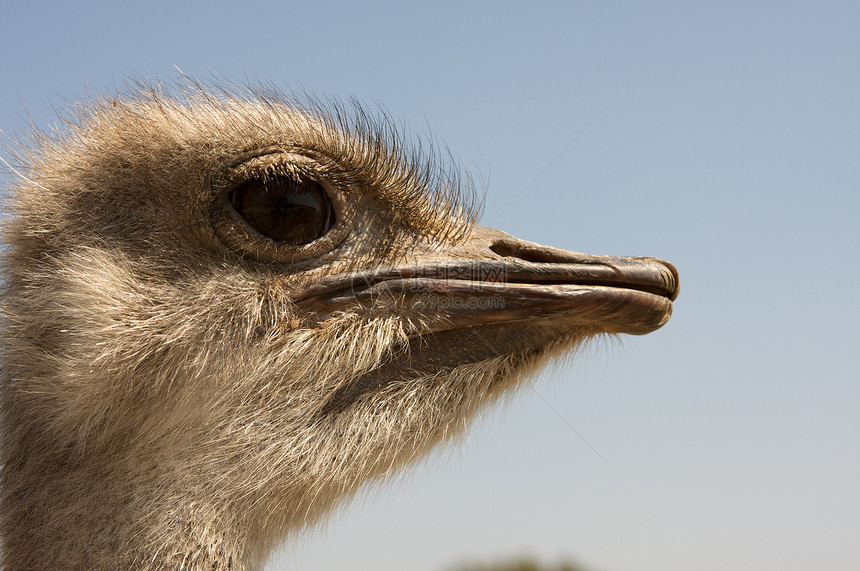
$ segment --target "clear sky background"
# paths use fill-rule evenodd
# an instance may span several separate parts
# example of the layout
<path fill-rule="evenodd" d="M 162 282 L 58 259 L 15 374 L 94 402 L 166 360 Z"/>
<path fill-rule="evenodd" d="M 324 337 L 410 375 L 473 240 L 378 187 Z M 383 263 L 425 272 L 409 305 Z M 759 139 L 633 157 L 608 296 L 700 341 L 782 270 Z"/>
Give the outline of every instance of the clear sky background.
<path fill-rule="evenodd" d="M 339 510 L 328 527 L 308 533 L 273 558 L 266 570 L 443 571 L 458 563 L 531 555 L 548 562 L 571 559 L 597 571 L 860 570 L 860 117 L 860 2 L 801 2 L 351 2 L 7 2 L 0 12 L 0 129 L 10 134 L 26 129 L 28 113 L 38 127 L 50 127 L 54 113 L 93 90 L 110 91 L 131 76 L 175 78 L 175 69 L 206 79 L 212 70 L 238 80 L 263 78 L 288 88 L 381 103 L 418 134 L 432 129 L 488 189 L 483 222 L 532 241 L 590 253 L 659 256 L 678 265 L 682 287 L 671 322 L 655 334 L 596 343 L 575 358 L 545 373 L 502 409 L 477 422 L 468 438 Z"/>

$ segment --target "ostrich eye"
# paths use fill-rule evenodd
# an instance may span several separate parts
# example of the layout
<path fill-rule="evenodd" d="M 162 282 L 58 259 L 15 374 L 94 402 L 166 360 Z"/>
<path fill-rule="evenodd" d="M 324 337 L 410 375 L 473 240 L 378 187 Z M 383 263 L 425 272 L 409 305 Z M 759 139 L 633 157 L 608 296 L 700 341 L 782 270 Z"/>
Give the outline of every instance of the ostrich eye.
<path fill-rule="evenodd" d="M 257 179 L 246 181 L 229 193 L 228 198 L 234 209 L 242 216 L 249 226 L 264 236 L 281 243 L 295 246 L 307 244 L 316 240 L 326 234 L 334 223 L 334 210 L 323 188 L 317 183 L 311 180 L 298 180 L 285 176 L 273 176 L 265 179 Z"/>

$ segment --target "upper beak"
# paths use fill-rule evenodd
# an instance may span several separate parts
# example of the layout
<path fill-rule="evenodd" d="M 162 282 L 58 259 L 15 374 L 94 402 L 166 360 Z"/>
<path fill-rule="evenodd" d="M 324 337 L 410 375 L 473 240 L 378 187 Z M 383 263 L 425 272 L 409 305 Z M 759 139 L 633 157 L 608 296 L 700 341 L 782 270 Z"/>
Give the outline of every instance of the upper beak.
<path fill-rule="evenodd" d="M 679 293 L 678 272 L 670 263 L 654 258 L 594 256 L 561 250 L 523 241 L 491 228 L 477 226 L 464 242 L 449 247 L 418 252 L 404 264 L 330 276 L 307 288 L 294 300 L 298 305 L 324 314 L 358 304 L 379 312 L 406 312 L 420 323 L 420 334 L 471 326 L 539 319 L 557 321 L 570 328 L 581 327 L 613 333 L 645 334 L 662 326 L 671 317 L 672 303 Z"/>

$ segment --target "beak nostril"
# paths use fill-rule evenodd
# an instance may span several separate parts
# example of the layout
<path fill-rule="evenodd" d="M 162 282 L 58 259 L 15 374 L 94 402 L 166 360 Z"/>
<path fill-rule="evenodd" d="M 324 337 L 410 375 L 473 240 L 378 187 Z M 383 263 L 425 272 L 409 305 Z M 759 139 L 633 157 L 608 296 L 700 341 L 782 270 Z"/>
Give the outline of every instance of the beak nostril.
<path fill-rule="evenodd" d="M 520 249 L 517 244 L 502 240 L 495 240 L 489 247 L 489 249 L 499 256 L 506 257 L 516 257 Z"/>
<path fill-rule="evenodd" d="M 513 257 L 527 262 L 540 263 L 564 263 L 573 261 L 571 255 L 565 252 L 567 256 L 556 253 L 553 249 L 544 247 L 538 247 L 509 240 L 496 240 L 489 245 L 489 249 L 496 254 L 503 257 Z"/>

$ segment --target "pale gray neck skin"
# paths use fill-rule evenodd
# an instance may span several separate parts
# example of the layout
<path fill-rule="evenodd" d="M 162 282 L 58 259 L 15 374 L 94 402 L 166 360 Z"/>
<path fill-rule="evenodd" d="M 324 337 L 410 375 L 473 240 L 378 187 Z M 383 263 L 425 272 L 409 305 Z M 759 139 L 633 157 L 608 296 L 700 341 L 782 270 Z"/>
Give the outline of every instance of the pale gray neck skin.
<path fill-rule="evenodd" d="M 43 427 L 29 426 L 23 421 L 19 433 L 5 443 L 7 464 L 3 473 L 3 569 L 10 571 L 41 569 L 138 569 L 157 570 L 188 569 L 192 570 L 217 569 L 254 570 L 262 567 L 260 560 L 249 556 L 244 530 L 229 529 L 236 518 L 226 513 L 225 506 L 210 505 L 204 489 L 195 490 L 190 477 L 179 489 L 173 477 L 154 465 L 140 466 L 134 456 L 122 457 L 109 450 L 93 450 L 70 453 L 66 444 L 58 443 L 52 447 Z M 34 450 L 27 444 L 32 441 L 41 441 L 42 450 Z M 8 420 L 17 420 L 14 411 Z"/>
<path fill-rule="evenodd" d="M 679 284 L 674 267 L 656 259 L 589 256 L 533 244 L 463 220 L 447 196 L 436 202 L 427 188 L 436 165 L 411 170 L 397 144 L 367 133 L 366 115 L 348 132 L 281 101 L 259 102 L 202 95 L 185 103 L 153 92 L 139 99 L 99 102 L 67 140 L 52 141 L 30 153 L 29 177 L 11 189 L 14 216 L 5 229 L 0 382 L 0 485 L 0 566 L 9 571 L 40 569 L 259 570 L 271 548 L 291 532 L 316 521 L 366 482 L 385 476 L 461 432 L 478 411 L 516 387 L 553 356 L 567 353 L 588 337 L 605 333 L 647 334 L 668 321 Z M 287 246 L 263 235 L 232 207 L 230 195 L 269 176 L 317 189 L 317 199 L 324 195 L 337 222 L 312 242 Z"/>

